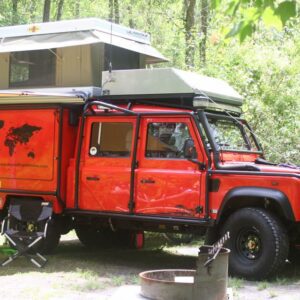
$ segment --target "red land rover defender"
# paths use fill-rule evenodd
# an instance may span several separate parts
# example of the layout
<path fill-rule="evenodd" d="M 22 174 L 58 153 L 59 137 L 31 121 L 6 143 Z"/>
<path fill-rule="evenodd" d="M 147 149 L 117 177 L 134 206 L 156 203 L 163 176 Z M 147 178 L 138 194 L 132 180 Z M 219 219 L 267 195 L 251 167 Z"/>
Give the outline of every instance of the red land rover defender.
<path fill-rule="evenodd" d="M 105 72 L 103 76 L 102 96 L 86 99 L 57 95 L 42 96 L 31 94 L 22 96 L 9 94 L 1 95 L 0 108 L 0 206 L 2 217 L 6 216 L 11 199 L 23 201 L 27 199 L 53 202 L 54 214 L 49 233 L 44 243 L 44 250 L 53 250 L 58 243 L 60 235 L 74 228 L 81 242 L 87 246 L 101 246 L 109 241 L 130 244 L 137 233 L 145 231 L 196 233 L 208 228 L 208 240 L 213 241 L 225 232 L 230 231 L 230 238 L 226 246 L 231 249 L 229 264 L 231 274 L 251 279 L 268 277 L 276 273 L 283 265 L 299 239 L 300 203 L 300 169 L 292 166 L 279 166 L 264 160 L 263 151 L 249 125 L 241 116 L 242 97 L 223 81 L 173 69 L 154 69 Z"/>

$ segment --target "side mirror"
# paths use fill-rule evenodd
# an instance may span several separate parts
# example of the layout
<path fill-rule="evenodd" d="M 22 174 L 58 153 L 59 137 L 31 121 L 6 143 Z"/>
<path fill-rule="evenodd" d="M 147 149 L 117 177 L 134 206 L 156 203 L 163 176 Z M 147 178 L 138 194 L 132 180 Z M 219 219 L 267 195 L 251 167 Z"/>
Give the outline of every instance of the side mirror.
<path fill-rule="evenodd" d="M 197 158 L 197 154 L 193 139 L 187 139 L 186 141 L 185 139 L 183 150 L 184 154 L 184 158 L 191 159 L 195 159 Z"/>

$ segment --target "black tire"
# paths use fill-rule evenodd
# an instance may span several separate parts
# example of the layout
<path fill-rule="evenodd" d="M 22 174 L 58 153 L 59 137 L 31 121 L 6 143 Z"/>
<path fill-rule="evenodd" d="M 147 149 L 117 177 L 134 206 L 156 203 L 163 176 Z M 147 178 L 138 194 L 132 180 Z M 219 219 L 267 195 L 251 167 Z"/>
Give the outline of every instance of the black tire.
<path fill-rule="evenodd" d="M 76 234 L 81 243 L 85 246 L 89 248 L 98 248 L 102 246 L 105 242 L 107 233 L 104 230 L 96 229 L 90 226 L 76 226 L 75 229 Z"/>
<path fill-rule="evenodd" d="M 230 233 L 230 239 L 226 242 L 225 247 L 228 247 L 231 251 L 229 258 L 229 274 L 241 277 L 251 280 L 261 280 L 275 275 L 283 266 L 288 256 L 289 246 L 288 234 L 278 218 L 271 213 L 263 209 L 257 208 L 243 208 L 231 214 L 222 228 L 221 235 L 224 235 L 228 230 Z"/>
<path fill-rule="evenodd" d="M 80 240 L 82 244 L 89 248 L 95 249 L 96 248 L 110 248 L 108 247 L 134 248 L 133 241 L 134 243 L 133 236 L 133 232 L 126 230 L 119 230 L 114 232 L 108 228 L 103 228 L 97 229 L 90 226 L 81 225 L 76 227 L 75 231 L 79 240 Z"/>
<path fill-rule="evenodd" d="M 295 246 L 298 245 L 299 245 L 299 243 L 295 244 L 296 243 L 291 243 L 290 246 L 289 250 L 289 254 L 288 258 L 289 262 L 294 263 L 295 263 L 299 264 L 300 260 L 300 251 L 299 247 Z"/>

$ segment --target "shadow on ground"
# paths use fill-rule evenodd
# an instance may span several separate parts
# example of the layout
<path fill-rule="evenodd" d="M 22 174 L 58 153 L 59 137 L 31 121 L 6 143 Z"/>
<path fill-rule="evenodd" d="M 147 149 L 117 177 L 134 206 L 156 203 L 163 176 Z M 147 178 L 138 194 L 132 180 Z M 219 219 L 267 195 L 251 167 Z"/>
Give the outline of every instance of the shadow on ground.
<path fill-rule="evenodd" d="M 149 246 L 142 250 L 135 250 L 115 248 L 105 249 L 89 249 L 85 247 L 76 239 L 61 242 L 55 254 L 47 256 L 49 260 L 47 265 L 43 269 L 39 269 L 34 266 L 24 257 L 19 258 L 7 266 L 0 269 L 0 276 L 18 274 L 37 271 L 42 273 L 73 272 L 80 270 L 88 270 L 100 276 L 110 277 L 113 276 L 135 276 L 142 271 L 156 269 L 165 269 L 169 268 L 176 269 L 195 269 L 196 265 L 196 257 L 192 256 L 175 254 L 164 250 L 161 246 Z M 290 284 L 299 282 L 300 278 L 300 256 L 298 260 L 292 263 L 287 262 L 283 271 L 275 278 L 270 281 L 275 281 L 280 284 Z M 0 254 L 0 261 L 6 257 L 2 254 Z"/>
<path fill-rule="evenodd" d="M 42 273 L 63 272 L 71 272 L 79 270 L 77 269 L 88 270 L 96 273 L 100 276 L 117 276 L 137 274 L 143 270 L 170 268 L 195 268 L 195 257 L 191 256 L 176 255 L 165 251 L 161 247 L 153 248 L 148 248 L 141 250 L 135 250 L 114 248 L 102 249 L 89 249 L 83 246 L 79 241 L 75 239 L 76 240 L 62 241 L 54 254 L 46 256 L 49 261 L 43 269 L 39 269 L 34 266 L 24 257 L 19 258 L 8 265 L 0 269 L 0 275 L 11 275 L 17 273 L 21 274 L 27 272 L 38 271 Z M 0 254 L 0 261 L 6 257 L 2 254 Z"/>

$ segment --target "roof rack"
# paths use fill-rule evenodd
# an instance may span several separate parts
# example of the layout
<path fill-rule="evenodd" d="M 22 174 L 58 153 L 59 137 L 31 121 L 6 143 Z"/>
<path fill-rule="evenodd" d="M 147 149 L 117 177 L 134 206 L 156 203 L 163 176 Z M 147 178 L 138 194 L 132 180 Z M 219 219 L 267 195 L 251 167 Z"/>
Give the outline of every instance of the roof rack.
<path fill-rule="evenodd" d="M 30 89 L 26 90 L 22 89 L 10 90 L 0 90 L 0 104 L 21 104 L 44 103 L 79 103 L 83 104 L 88 98 L 100 96 L 102 91 L 101 88 L 93 87 L 69 87 L 67 88 L 52 88 Z"/>

